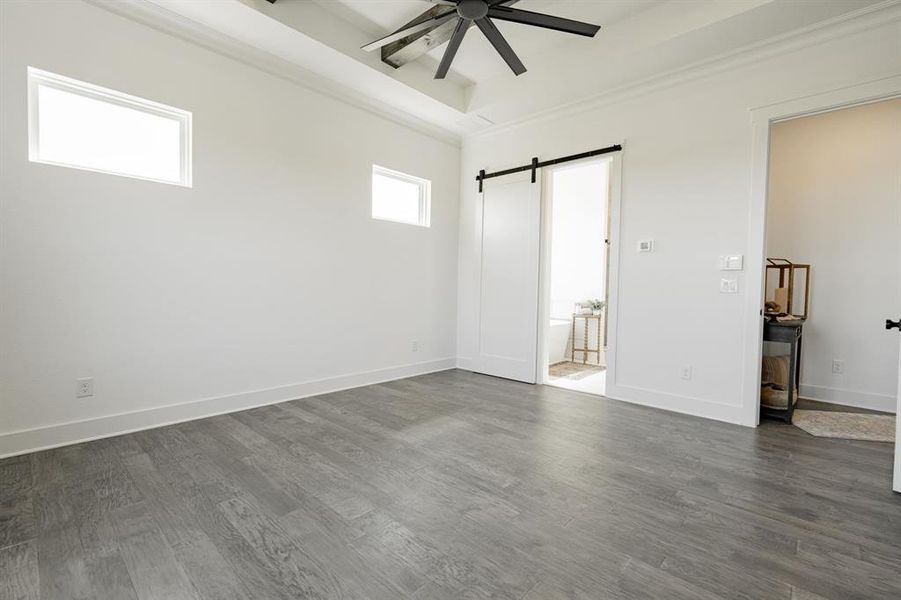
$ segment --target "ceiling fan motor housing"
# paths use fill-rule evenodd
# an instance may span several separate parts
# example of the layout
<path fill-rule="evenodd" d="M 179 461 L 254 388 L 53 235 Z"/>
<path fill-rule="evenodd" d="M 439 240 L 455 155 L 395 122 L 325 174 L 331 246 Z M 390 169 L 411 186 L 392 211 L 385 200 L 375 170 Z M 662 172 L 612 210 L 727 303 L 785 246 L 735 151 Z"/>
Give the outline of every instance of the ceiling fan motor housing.
<path fill-rule="evenodd" d="M 487 16 L 489 11 L 489 6 L 487 0 L 461 0 L 457 5 L 456 9 L 459 16 L 462 18 L 470 20 L 476 20 L 481 19 Z"/>

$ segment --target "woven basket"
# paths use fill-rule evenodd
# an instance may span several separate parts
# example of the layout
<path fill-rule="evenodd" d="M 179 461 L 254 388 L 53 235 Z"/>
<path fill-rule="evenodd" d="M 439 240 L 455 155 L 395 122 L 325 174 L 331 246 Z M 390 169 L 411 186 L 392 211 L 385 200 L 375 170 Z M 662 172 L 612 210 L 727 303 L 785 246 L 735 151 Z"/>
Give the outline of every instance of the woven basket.
<path fill-rule="evenodd" d="M 787 407 L 787 391 L 784 386 L 777 386 L 773 384 L 766 384 L 761 386 L 761 404 L 767 408 L 784 409 Z M 793 399 L 793 405 L 797 405 L 798 395 L 797 387 Z"/>
<path fill-rule="evenodd" d="M 790 355 L 764 356 L 762 362 L 761 405 L 772 408 L 783 409 L 787 408 L 787 391 L 789 383 L 790 365 Z M 798 391 L 796 387 L 793 404 L 797 404 Z"/>

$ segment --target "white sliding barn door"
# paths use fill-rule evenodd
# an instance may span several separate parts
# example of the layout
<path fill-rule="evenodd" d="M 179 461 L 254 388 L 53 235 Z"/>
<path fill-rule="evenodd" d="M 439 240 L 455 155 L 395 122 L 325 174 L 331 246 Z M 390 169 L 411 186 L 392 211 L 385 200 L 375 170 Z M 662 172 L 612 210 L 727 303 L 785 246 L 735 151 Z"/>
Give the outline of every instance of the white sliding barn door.
<path fill-rule="evenodd" d="M 473 364 L 475 372 L 531 383 L 536 383 L 537 371 L 538 297 L 541 182 L 531 183 L 531 172 L 526 172 L 484 181 L 483 188 L 478 351 Z"/>

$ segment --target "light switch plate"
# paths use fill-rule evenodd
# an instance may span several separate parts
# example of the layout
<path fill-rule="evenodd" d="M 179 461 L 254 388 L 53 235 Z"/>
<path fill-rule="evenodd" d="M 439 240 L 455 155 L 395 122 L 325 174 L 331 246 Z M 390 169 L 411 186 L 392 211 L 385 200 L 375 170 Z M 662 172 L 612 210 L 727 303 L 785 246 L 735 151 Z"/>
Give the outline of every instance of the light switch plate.
<path fill-rule="evenodd" d="M 640 240 L 638 243 L 638 252 L 642 253 L 654 252 L 654 240 Z"/>
<path fill-rule="evenodd" d="M 720 292 L 724 294 L 738 294 L 738 279 L 721 279 L 720 288 Z"/>
<path fill-rule="evenodd" d="M 721 255 L 719 258 L 719 269 L 722 271 L 738 271 L 743 270 L 743 255 Z"/>

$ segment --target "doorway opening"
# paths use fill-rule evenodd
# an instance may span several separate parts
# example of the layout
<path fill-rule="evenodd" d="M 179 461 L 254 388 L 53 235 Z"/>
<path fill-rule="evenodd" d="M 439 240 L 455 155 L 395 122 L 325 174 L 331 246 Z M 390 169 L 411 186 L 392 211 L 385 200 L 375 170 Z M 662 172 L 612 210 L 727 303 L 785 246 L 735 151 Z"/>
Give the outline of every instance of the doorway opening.
<path fill-rule="evenodd" d="M 544 342 L 540 364 L 541 381 L 546 384 L 601 395 L 606 391 L 607 363 L 607 325 L 609 290 L 609 236 L 611 185 L 611 158 L 604 158 L 545 169 L 543 212 L 544 283 L 543 288 L 545 318 L 541 320 Z"/>
<path fill-rule="evenodd" d="M 901 98 L 893 98 L 779 121 L 770 124 L 766 224 L 765 306 L 759 414 L 795 425 L 813 436 L 885 443 L 889 451 L 896 438 L 895 428 L 899 375 L 899 336 L 886 332 L 886 318 L 896 319 L 901 313 L 901 188 L 898 181 L 901 162 Z"/>

